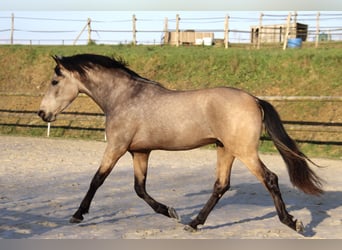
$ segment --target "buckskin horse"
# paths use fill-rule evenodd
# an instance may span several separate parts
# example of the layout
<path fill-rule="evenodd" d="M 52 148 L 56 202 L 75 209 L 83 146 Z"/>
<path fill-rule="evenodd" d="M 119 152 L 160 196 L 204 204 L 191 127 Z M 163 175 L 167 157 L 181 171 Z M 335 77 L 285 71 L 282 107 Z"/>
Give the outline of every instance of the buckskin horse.
<path fill-rule="evenodd" d="M 286 164 L 292 184 L 306 193 L 316 195 L 323 193 L 321 180 L 307 164 L 311 161 L 298 147 L 285 130 L 278 113 L 271 104 L 239 89 L 228 87 L 219 87 L 207 89 L 180 91 L 167 89 L 158 83 L 142 77 L 130 69 L 123 60 L 90 54 L 80 54 L 67 57 L 53 56 L 56 64 L 50 86 L 42 100 L 38 114 L 45 122 L 53 122 L 60 113 L 81 93 L 88 95 L 99 105 L 106 117 L 105 129 L 107 138 L 107 145 L 100 165 L 91 182 L 89 189 L 77 210 L 70 220 L 71 224 L 82 222 L 84 214 L 88 213 L 91 202 L 97 190 L 103 183 L 114 167 L 119 158 L 128 151 L 133 156 L 134 174 L 134 187 L 137 195 L 150 205 L 154 211 L 169 217 L 179 219 L 175 209 L 158 202 L 147 193 L 145 186 L 149 155 L 154 150 L 187 150 L 210 144 L 216 144 L 217 156 L 216 179 L 211 196 L 199 213 L 184 229 L 194 232 L 199 225 L 203 225 L 211 211 L 223 195 L 230 187 L 230 179 L 232 164 L 235 158 L 239 159 L 267 189 L 273 198 L 276 210 L 281 222 L 298 232 L 302 232 L 304 227 L 301 221 L 293 219 L 286 209 L 278 184 L 278 177 L 265 166 L 258 154 L 260 136 L 264 127 Z"/>

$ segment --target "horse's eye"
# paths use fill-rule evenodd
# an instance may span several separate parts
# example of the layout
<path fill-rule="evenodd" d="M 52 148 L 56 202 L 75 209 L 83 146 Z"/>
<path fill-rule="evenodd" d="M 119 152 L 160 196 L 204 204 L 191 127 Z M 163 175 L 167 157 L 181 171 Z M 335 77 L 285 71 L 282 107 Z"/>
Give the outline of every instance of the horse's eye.
<path fill-rule="evenodd" d="M 57 85 L 58 83 L 58 81 L 56 80 L 52 80 L 51 84 L 53 85 Z"/>

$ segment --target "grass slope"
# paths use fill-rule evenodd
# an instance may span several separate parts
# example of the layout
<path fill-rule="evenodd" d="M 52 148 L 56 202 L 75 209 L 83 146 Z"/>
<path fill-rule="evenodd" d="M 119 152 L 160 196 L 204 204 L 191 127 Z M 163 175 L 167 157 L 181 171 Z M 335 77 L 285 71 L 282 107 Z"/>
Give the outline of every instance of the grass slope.
<path fill-rule="evenodd" d="M 93 46 L 0 46 L 0 64 L 4 66 L 0 68 L 0 92 L 30 92 L 34 93 L 41 92 L 41 86 L 50 80 L 54 63 L 50 55 L 71 55 L 79 53 L 93 53 L 111 56 L 121 57 L 127 61 L 132 69 L 143 76 L 160 82 L 169 88 L 180 89 L 190 89 L 222 85 L 239 87 L 258 95 L 335 95 L 342 93 L 342 73 L 341 69 L 342 57 L 342 49 L 315 49 L 311 48 L 305 49 L 280 50 L 270 49 L 253 50 L 241 49 L 227 49 L 212 47 L 181 47 L 177 48 L 166 46 L 117 46 L 97 45 Z"/>

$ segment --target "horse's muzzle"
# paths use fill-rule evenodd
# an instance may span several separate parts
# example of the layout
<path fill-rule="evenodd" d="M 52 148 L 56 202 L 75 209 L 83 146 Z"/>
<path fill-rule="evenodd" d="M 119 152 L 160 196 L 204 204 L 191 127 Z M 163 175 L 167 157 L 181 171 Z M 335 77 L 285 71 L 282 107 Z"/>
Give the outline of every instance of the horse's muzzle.
<path fill-rule="evenodd" d="M 51 113 L 46 113 L 45 111 L 41 110 L 38 111 L 38 116 L 41 117 L 42 120 L 46 122 L 51 122 L 55 120 L 55 116 L 50 112 Z"/>

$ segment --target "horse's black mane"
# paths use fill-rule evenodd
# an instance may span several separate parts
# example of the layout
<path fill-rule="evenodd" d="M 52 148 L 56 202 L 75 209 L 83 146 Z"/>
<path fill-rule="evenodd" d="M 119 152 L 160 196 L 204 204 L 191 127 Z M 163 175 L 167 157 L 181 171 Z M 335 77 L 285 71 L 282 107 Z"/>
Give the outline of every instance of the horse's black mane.
<path fill-rule="evenodd" d="M 93 54 L 78 54 L 73 56 L 65 57 L 59 57 L 57 56 L 53 57 L 55 61 L 69 71 L 73 72 L 77 72 L 81 78 L 86 79 L 87 77 L 87 70 L 96 68 L 96 67 L 100 66 L 104 68 L 111 69 L 121 69 L 128 73 L 132 78 L 138 79 L 143 81 L 146 83 L 154 84 L 164 88 L 160 83 L 156 82 L 140 76 L 140 75 L 128 68 L 128 63 L 120 57 L 116 58 Z M 55 69 L 56 74 L 60 74 L 60 69 L 58 65 L 57 65 Z"/>
<path fill-rule="evenodd" d="M 141 78 L 147 80 L 128 68 L 128 63 L 121 58 L 109 57 L 100 55 L 92 54 L 80 54 L 67 57 L 59 57 L 57 56 L 53 58 L 59 63 L 66 69 L 73 72 L 78 72 L 82 78 L 86 75 L 86 70 L 95 68 L 95 67 L 99 66 L 110 69 L 122 69 L 131 75 L 131 76 Z"/>

